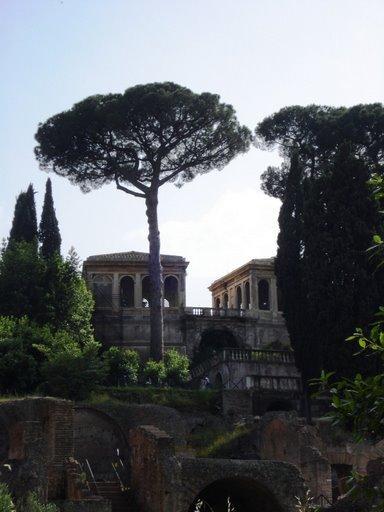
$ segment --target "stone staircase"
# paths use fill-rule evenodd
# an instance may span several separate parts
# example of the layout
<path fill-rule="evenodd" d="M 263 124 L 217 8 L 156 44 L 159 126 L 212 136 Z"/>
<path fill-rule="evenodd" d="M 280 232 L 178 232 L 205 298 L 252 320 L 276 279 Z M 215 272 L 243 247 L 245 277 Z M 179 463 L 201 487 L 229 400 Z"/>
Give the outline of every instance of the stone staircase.
<path fill-rule="evenodd" d="M 129 491 L 122 490 L 120 482 L 116 481 L 97 481 L 91 485 L 95 493 L 96 494 L 110 501 L 112 505 L 112 512 L 135 512 L 135 509 L 131 495 Z"/>

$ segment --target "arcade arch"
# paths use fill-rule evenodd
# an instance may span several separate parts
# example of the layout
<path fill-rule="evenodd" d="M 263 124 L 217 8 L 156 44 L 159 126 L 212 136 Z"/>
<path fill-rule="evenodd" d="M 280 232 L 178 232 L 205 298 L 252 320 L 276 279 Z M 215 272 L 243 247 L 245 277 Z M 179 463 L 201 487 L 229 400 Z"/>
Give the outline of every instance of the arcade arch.
<path fill-rule="evenodd" d="M 255 480 L 247 478 L 223 478 L 225 479 L 215 481 L 203 489 L 196 497 L 189 508 L 189 512 L 226 512 L 233 509 L 237 511 L 246 512 L 283 512 L 272 492 Z"/>

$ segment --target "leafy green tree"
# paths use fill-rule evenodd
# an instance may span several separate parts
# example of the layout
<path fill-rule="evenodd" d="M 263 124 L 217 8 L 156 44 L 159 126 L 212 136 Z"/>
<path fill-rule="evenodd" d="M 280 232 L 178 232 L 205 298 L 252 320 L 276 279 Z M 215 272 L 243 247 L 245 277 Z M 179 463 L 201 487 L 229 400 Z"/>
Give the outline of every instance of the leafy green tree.
<path fill-rule="evenodd" d="M 172 386 L 176 386 L 181 385 L 187 382 L 189 378 L 189 360 L 187 356 L 181 354 L 175 349 L 170 349 L 166 351 L 164 358 L 165 375 L 165 379 L 168 384 Z"/>
<path fill-rule="evenodd" d="M 16 511 L 19 512 L 59 512 L 59 510 L 55 504 L 51 503 L 45 503 L 47 504 L 42 503 L 38 496 L 35 492 L 30 492 L 24 499 L 20 500 L 17 504 Z"/>
<path fill-rule="evenodd" d="M 85 192 L 111 182 L 120 190 L 128 194 L 145 200 L 149 232 L 149 248 L 151 351 L 152 359 L 161 360 L 164 352 L 163 328 L 162 268 L 160 258 L 160 241 L 157 210 L 159 188 L 170 181 L 180 186 L 197 175 L 216 169 L 221 169 L 237 155 L 248 150 L 251 138 L 249 130 L 238 123 L 233 107 L 219 102 L 219 96 L 207 93 L 196 94 L 188 89 L 169 82 L 140 85 L 127 89 L 124 94 L 95 95 L 75 105 L 71 110 L 58 114 L 39 126 L 36 136 L 37 141 L 36 156 L 42 168 L 68 178 Z"/>
<path fill-rule="evenodd" d="M 116 347 L 111 347 L 103 354 L 103 358 L 107 372 L 107 384 L 119 386 L 122 385 L 136 384 L 138 380 L 140 365 L 140 358 L 138 353 L 134 350 Z"/>
<path fill-rule="evenodd" d="M 88 397 L 91 392 L 95 390 L 102 381 L 105 375 L 105 370 L 101 359 L 99 356 L 100 344 L 93 340 L 88 340 L 82 344 L 76 342 L 66 331 L 58 331 L 49 344 L 42 344 L 35 347 L 46 357 L 41 366 L 42 383 L 40 385 L 40 389 L 46 393 L 55 396 L 71 399 L 82 400 Z"/>
<path fill-rule="evenodd" d="M 40 249 L 43 257 L 48 259 L 56 255 L 60 255 L 61 241 L 61 237 L 55 211 L 52 193 L 52 186 L 51 181 L 48 177 L 46 184 L 46 189 L 43 207 L 39 229 L 39 238 L 41 245 Z"/>
<path fill-rule="evenodd" d="M 309 379 L 319 374 L 320 369 L 335 369 L 345 376 L 352 373 L 356 364 L 363 365 L 367 371 L 370 365 L 362 360 L 355 362 L 352 349 L 344 346 L 343 341 L 357 322 L 367 323 L 377 306 L 382 288 L 382 279 L 378 277 L 375 284 L 372 277 L 372 266 L 364 249 L 373 233 L 379 229 L 378 205 L 372 201 L 366 182 L 373 173 L 383 168 L 384 108 L 379 104 L 357 106 L 349 109 L 311 105 L 307 107 L 287 107 L 261 122 L 256 129 L 257 143 L 266 148 L 279 148 L 283 161 L 280 167 L 267 169 L 263 176 L 263 188 L 268 194 L 283 200 L 279 219 L 280 227 L 276 265 L 277 281 L 282 293 L 284 314 L 299 368 L 303 373 L 305 387 Z"/>
<path fill-rule="evenodd" d="M 45 311 L 47 306 L 45 303 L 44 279 L 45 273 L 45 264 L 39 256 L 34 243 L 23 241 L 10 243 L 7 247 L 3 249 L 0 255 L 0 315 L 21 317 L 25 315 L 37 321 L 45 317 Z"/>
<path fill-rule="evenodd" d="M 146 381 L 152 383 L 150 384 L 159 385 L 163 383 L 166 377 L 166 371 L 164 361 L 157 361 L 150 359 L 145 363 L 143 370 L 143 376 L 145 377 Z"/>

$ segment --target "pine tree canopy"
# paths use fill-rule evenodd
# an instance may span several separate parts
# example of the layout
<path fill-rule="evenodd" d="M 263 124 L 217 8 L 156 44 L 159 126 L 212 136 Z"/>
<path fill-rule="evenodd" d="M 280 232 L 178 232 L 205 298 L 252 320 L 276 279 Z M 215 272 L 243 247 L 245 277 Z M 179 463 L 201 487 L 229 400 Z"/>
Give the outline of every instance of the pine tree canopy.
<path fill-rule="evenodd" d="M 41 253 L 43 257 L 47 259 L 60 254 L 61 242 L 61 237 L 57 220 L 53 201 L 51 180 L 48 178 L 46 185 L 46 189 L 40 225 L 39 232 L 39 238 L 41 245 Z"/>
<path fill-rule="evenodd" d="M 38 143 L 35 152 L 41 168 L 65 177 L 85 191 L 113 182 L 120 191 L 145 199 L 149 233 L 150 320 L 151 330 L 151 356 L 157 360 L 162 359 L 164 353 L 163 334 L 163 319 L 162 272 L 160 258 L 160 241 L 157 212 L 159 187 L 170 182 L 180 186 L 200 174 L 222 168 L 238 155 L 248 150 L 252 139 L 250 130 L 239 123 L 232 106 L 221 102 L 218 95 L 207 93 L 197 94 L 186 88 L 170 82 L 139 85 L 128 89 L 122 94 L 97 95 L 89 97 L 73 106 L 71 110 L 57 114 L 39 126 L 36 137 Z"/>

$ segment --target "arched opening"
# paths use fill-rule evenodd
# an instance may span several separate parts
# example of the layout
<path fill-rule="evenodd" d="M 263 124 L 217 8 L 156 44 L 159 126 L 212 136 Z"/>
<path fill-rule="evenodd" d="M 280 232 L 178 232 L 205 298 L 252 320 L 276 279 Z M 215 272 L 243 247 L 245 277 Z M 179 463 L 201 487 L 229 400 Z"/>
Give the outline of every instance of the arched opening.
<path fill-rule="evenodd" d="M 220 307 L 220 299 L 218 296 L 215 300 L 215 306 L 218 310 Z"/>
<path fill-rule="evenodd" d="M 228 293 L 225 293 L 223 297 L 223 307 L 224 309 L 228 309 L 228 304 L 229 300 Z"/>
<path fill-rule="evenodd" d="M 176 277 L 172 276 L 166 276 L 164 282 L 164 299 L 168 301 L 169 305 L 169 307 L 178 307 L 178 294 L 179 290 L 178 281 Z"/>
<path fill-rule="evenodd" d="M 112 307 L 112 277 L 107 275 L 95 275 L 93 278 L 93 293 L 96 307 L 104 308 L 107 307 Z"/>
<path fill-rule="evenodd" d="M 150 280 L 149 276 L 145 276 L 142 280 L 142 307 L 145 308 L 149 307 L 150 303 Z"/>
<path fill-rule="evenodd" d="M 124 276 L 120 281 L 120 306 L 124 308 L 130 308 L 134 307 L 134 281 L 132 277 L 128 276 Z"/>
<path fill-rule="evenodd" d="M 258 282 L 258 301 L 259 309 L 262 310 L 269 310 L 270 308 L 270 299 L 269 284 L 267 280 L 263 279 Z"/>
<path fill-rule="evenodd" d="M 267 412 L 280 411 L 284 412 L 292 411 L 295 409 L 292 403 L 288 400 L 277 400 L 272 402 L 267 406 L 266 411 Z"/>
<path fill-rule="evenodd" d="M 272 492 L 267 489 L 256 481 L 248 478 L 229 478 L 213 482 L 200 492 L 189 508 L 189 512 L 226 512 L 230 511 L 239 512 L 282 512 L 282 509 L 278 503 Z"/>
<path fill-rule="evenodd" d="M 113 464 L 118 464 L 118 468 L 121 473 L 122 467 L 120 459 L 126 468 L 129 459 L 128 444 L 124 434 L 119 425 L 108 415 L 100 411 L 86 407 L 80 407 L 75 409 L 74 420 L 74 456 L 84 468 L 88 467 L 87 460 L 97 481 L 102 480 L 109 481 L 117 479 Z"/>
<path fill-rule="evenodd" d="M 237 286 L 236 289 L 236 308 L 239 309 L 242 307 L 242 291 L 240 286 Z"/>
<path fill-rule="evenodd" d="M 244 290 L 245 292 L 245 301 L 244 306 L 243 304 L 244 309 L 250 309 L 250 284 L 248 280 L 245 284 Z"/>
<path fill-rule="evenodd" d="M 202 333 L 201 340 L 198 348 L 195 352 L 193 359 L 193 363 L 196 365 L 208 359 L 214 355 L 214 353 L 221 352 L 225 348 L 239 348 L 239 345 L 234 334 L 230 330 L 224 329 L 208 329 Z"/>

